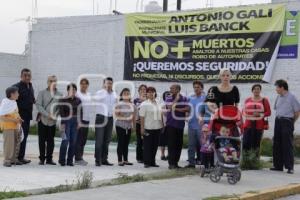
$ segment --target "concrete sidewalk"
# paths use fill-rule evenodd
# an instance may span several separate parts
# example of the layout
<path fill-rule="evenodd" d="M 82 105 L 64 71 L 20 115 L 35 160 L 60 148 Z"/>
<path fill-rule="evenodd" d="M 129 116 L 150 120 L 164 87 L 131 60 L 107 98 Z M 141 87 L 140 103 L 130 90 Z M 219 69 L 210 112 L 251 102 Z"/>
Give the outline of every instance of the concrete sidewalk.
<path fill-rule="evenodd" d="M 0 133 L 0 191 L 11 191 L 9 190 L 18 191 L 52 187 L 62 184 L 71 183 L 76 179 L 76 175 L 85 171 L 89 171 L 93 173 L 94 177 L 94 181 L 100 181 L 119 177 L 119 173 L 124 174 L 132 175 L 140 173 L 145 174 L 167 170 L 167 161 L 160 161 L 160 150 L 157 154 L 157 161 L 160 166 L 159 168 L 151 168 L 145 169 L 143 164 L 136 163 L 135 154 L 135 147 L 130 145 L 129 154 L 129 161 L 133 162 L 134 166 L 127 166 L 121 167 L 117 166 L 117 161 L 116 144 L 111 144 L 110 146 L 109 161 L 115 164 L 113 167 L 104 166 L 98 167 L 95 166 L 94 157 L 94 142 L 89 140 L 85 150 L 86 153 L 84 157 L 89 163 L 88 166 L 62 167 L 58 165 L 54 166 L 45 165 L 43 166 L 38 165 L 38 144 L 36 136 L 29 136 L 27 145 L 26 158 L 33 160 L 29 165 L 15 166 L 8 168 L 3 166 L 2 163 L 3 158 L 2 153 L 3 149 L 2 145 L 3 145 L 2 135 Z M 54 159 L 57 163 L 60 142 L 60 138 L 56 138 L 55 147 Z M 182 161 L 181 165 L 186 165 L 187 154 L 185 150 L 182 153 Z"/>
<path fill-rule="evenodd" d="M 281 172 L 273 172 L 268 170 L 252 171 L 243 171 L 241 181 L 235 185 L 229 185 L 225 177 L 218 183 L 213 183 L 207 178 L 201 178 L 198 176 L 190 176 L 182 178 L 146 182 L 142 182 L 116 186 L 105 187 L 93 189 L 71 192 L 47 195 L 36 196 L 32 196 L 24 199 L 62 200 L 70 199 L 75 200 L 92 200 L 102 198 L 108 200 L 114 200 L 118 199 L 127 200 L 138 199 L 149 200 L 158 199 L 187 200 L 197 200 L 209 197 L 225 195 L 240 194 L 251 191 L 253 192 L 279 186 L 283 186 L 292 183 L 300 183 L 300 164 L 295 167 L 296 174 L 291 175 Z"/>

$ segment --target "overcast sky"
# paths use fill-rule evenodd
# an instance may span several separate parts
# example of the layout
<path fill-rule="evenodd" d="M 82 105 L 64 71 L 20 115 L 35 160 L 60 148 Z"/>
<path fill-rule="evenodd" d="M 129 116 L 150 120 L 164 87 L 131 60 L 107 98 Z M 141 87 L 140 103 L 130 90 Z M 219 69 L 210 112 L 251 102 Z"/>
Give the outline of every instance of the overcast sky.
<path fill-rule="evenodd" d="M 34 0 L 0 0 L 0 52 L 15 53 L 23 53 L 27 38 L 28 26 L 25 20 L 28 16 L 32 16 L 32 1 L 36 1 Z M 79 15 L 93 15 L 93 0 L 36 0 L 38 4 L 38 17 L 72 16 Z M 214 7 L 238 5 L 242 4 L 244 5 L 248 4 L 267 3 L 271 2 L 271 0 L 182 0 L 182 9 L 193 9 L 206 7 L 206 1 L 212 1 Z M 116 6 L 117 10 L 123 13 L 134 12 L 136 11 L 136 5 L 138 0 L 117 0 L 117 4 Z M 94 10 L 95 14 L 108 14 L 110 9 L 110 0 L 94 0 Z M 169 0 L 169 9 L 173 11 L 176 7 L 176 0 Z M 152 0 L 143 0 L 145 5 Z M 163 0 L 157 0 L 162 5 Z M 113 8 L 116 8 L 113 3 Z"/>

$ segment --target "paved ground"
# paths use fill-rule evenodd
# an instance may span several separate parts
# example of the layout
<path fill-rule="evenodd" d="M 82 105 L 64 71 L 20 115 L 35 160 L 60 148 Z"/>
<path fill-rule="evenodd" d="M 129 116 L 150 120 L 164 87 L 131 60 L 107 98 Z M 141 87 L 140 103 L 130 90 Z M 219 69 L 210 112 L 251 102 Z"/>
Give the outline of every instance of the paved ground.
<path fill-rule="evenodd" d="M 273 172 L 268 170 L 254 171 L 247 171 L 243 172 L 241 182 L 234 186 L 228 184 L 225 177 L 217 184 L 213 183 L 207 178 L 201 178 L 198 176 L 193 176 L 167 180 L 155 181 L 100 188 L 74 192 L 40 196 L 33 196 L 26 199 L 58 199 L 97 199 L 104 196 L 107 200 L 111 199 L 114 200 L 120 198 L 125 200 L 140 199 L 142 196 L 144 200 L 161 199 L 184 200 L 198 200 L 207 197 L 229 194 L 239 194 L 250 191 L 253 191 L 300 182 L 300 165 L 296 165 L 294 176 L 285 173 Z M 131 166 L 121 167 L 117 166 L 109 167 L 104 166 L 99 168 L 94 166 L 93 149 L 93 142 L 89 142 L 86 148 L 86 158 L 89 162 L 89 165 L 85 167 L 78 166 L 72 167 L 48 166 L 39 166 L 37 156 L 38 150 L 37 141 L 37 137 L 32 136 L 29 138 L 28 151 L 28 157 L 34 161 L 29 165 L 6 168 L 0 165 L 0 191 L 6 190 L 25 190 L 56 186 L 60 184 L 70 183 L 76 179 L 76 174 L 83 172 L 87 170 L 93 172 L 95 180 L 104 180 L 118 177 L 120 173 L 125 173 L 129 175 L 140 173 L 149 173 L 167 170 L 167 163 L 163 161 L 157 160 L 161 167 L 146 169 L 140 164 L 135 163 Z M 111 144 L 110 151 L 110 161 L 116 163 L 116 146 Z M 135 161 L 135 151 L 133 146 L 131 146 L 129 156 L 130 161 Z M 57 138 L 55 152 L 55 160 L 57 160 L 60 141 Z M 186 164 L 187 153 L 183 150 L 181 166 Z M 0 160 L 2 160 L 2 137 L 0 134 Z"/>
<path fill-rule="evenodd" d="M 207 178 L 201 178 L 198 176 L 192 176 L 181 178 L 165 180 L 129 184 L 118 186 L 105 187 L 96 189 L 85 190 L 81 191 L 39 196 L 34 196 L 24 199 L 62 200 L 68 199 L 77 200 L 82 200 L 80 199 L 91 200 L 102 198 L 108 200 L 114 200 L 118 199 L 127 200 L 137 199 L 150 200 L 156 199 L 189 200 L 197 200 L 214 196 L 239 194 L 251 191 L 255 191 L 285 185 L 289 183 L 293 183 L 300 182 L 300 168 L 299 164 L 296 168 L 296 174 L 290 175 L 280 172 L 272 172 L 268 170 L 252 171 L 243 172 L 241 182 L 234 186 L 228 184 L 225 177 L 218 183 L 213 183 Z M 290 198 L 286 200 L 292 200 L 293 197 Z"/>
<path fill-rule="evenodd" d="M 37 137 L 33 136 L 29 137 L 27 157 L 32 160 L 32 163 L 28 165 L 18 166 L 14 166 L 10 168 L 3 167 L 2 163 L 3 157 L 2 158 L 3 144 L 2 136 L 0 133 L 0 191 L 7 190 L 25 190 L 34 189 L 57 186 L 61 184 L 70 183 L 76 179 L 76 175 L 87 170 L 93 172 L 95 180 L 99 181 L 100 180 L 110 179 L 118 177 L 120 173 L 124 174 L 133 175 L 139 173 L 151 173 L 159 171 L 167 170 L 167 162 L 158 160 L 158 164 L 162 167 L 158 168 L 153 168 L 145 169 L 142 164 L 136 163 L 135 158 L 135 147 L 131 146 L 129 154 L 129 161 L 134 162 L 133 166 L 120 167 L 116 165 L 117 161 L 116 149 L 116 145 L 112 144 L 110 147 L 109 161 L 110 161 L 116 164 L 112 167 L 103 166 L 98 168 L 94 164 L 94 159 L 93 155 L 94 149 L 94 143 L 90 140 L 86 147 L 86 152 L 85 159 L 89 162 L 88 166 L 83 167 L 83 166 L 68 167 L 52 166 L 47 165 L 43 166 L 38 166 L 38 150 Z M 57 161 L 60 142 L 59 137 L 56 141 L 54 160 Z M 182 161 L 181 166 L 186 164 L 187 155 L 186 151 L 183 151 L 182 156 Z M 159 159 L 160 154 L 158 151 L 157 159 Z"/>
<path fill-rule="evenodd" d="M 300 195 L 293 195 L 295 196 L 291 196 L 284 198 L 278 199 L 281 200 L 299 200 L 300 199 Z"/>

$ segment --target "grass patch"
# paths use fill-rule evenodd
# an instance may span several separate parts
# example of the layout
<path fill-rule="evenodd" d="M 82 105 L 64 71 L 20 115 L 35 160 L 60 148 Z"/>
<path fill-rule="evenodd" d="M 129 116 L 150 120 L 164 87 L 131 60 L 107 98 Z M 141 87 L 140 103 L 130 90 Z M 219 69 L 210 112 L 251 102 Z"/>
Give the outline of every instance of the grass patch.
<path fill-rule="evenodd" d="M 180 169 L 178 170 L 172 170 L 150 174 L 138 174 L 131 176 L 126 175 L 128 174 L 119 174 L 119 177 L 111 180 L 112 181 L 102 183 L 96 186 L 98 189 L 98 187 L 102 187 L 109 186 L 126 184 L 131 183 L 143 182 L 155 180 L 160 180 L 176 178 L 182 177 L 190 175 L 195 175 L 199 173 L 197 170 L 193 169 Z"/>
<path fill-rule="evenodd" d="M 109 186 L 119 185 L 131 183 L 144 182 L 154 180 L 159 180 L 166 179 L 177 178 L 190 175 L 195 175 L 199 173 L 197 170 L 193 169 L 182 169 L 178 170 L 171 170 L 169 171 L 150 174 L 145 175 L 143 174 L 138 174 L 130 176 L 126 174 L 119 174 L 119 177 L 100 184 L 95 186 L 95 188 L 97 188 Z M 91 172 L 87 171 L 77 176 L 77 180 L 70 183 L 66 182 L 66 184 L 47 189 L 46 191 L 39 194 L 39 195 L 44 194 L 50 194 L 64 192 L 73 191 L 91 188 L 92 181 L 93 179 L 93 175 Z"/>
<path fill-rule="evenodd" d="M 10 192 L 3 191 L 5 192 L 0 192 L 0 200 L 12 198 L 27 197 L 28 195 L 28 194 L 24 192 L 12 191 L 8 191 Z"/>
<path fill-rule="evenodd" d="M 93 180 L 93 173 L 89 171 L 84 171 L 86 172 L 81 173 L 76 176 L 76 181 L 71 182 L 73 183 L 68 183 L 67 180 L 65 185 L 61 185 L 47 189 L 43 194 L 50 194 L 63 192 L 74 191 L 79 190 L 86 189 L 90 188 Z"/>

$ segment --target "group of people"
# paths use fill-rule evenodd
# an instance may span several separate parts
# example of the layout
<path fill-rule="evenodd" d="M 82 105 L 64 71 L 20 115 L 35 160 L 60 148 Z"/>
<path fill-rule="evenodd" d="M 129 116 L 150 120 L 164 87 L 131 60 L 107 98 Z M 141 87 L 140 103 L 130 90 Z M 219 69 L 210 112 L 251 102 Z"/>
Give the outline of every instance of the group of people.
<path fill-rule="evenodd" d="M 39 164 L 57 165 L 53 160 L 54 140 L 58 118 L 59 120 L 59 131 L 62 138 L 58 161 L 61 166 L 87 165 L 88 164 L 83 158 L 84 150 L 93 114 L 95 119 L 95 166 L 105 165 L 112 166 L 108 159 L 109 148 L 114 124 L 118 143 L 117 149 L 118 161 L 118 166 L 133 165 L 128 159 L 128 149 L 132 132 L 136 132 L 136 159 L 138 163 L 143 163 L 145 168 L 158 167 L 156 160 L 157 149 L 161 146 L 161 159 L 168 161 L 169 169 L 180 169 L 179 163 L 183 146 L 183 135 L 186 122 L 188 126 L 188 163 L 187 168 L 195 168 L 196 164 L 202 163 L 207 167 L 214 164 L 213 153 L 210 138 L 211 131 L 210 126 L 211 119 L 217 109 L 223 106 L 230 105 L 238 107 L 240 102 L 240 93 L 237 87 L 231 84 L 231 72 L 227 69 L 222 69 L 219 74 L 220 84 L 212 87 L 205 94 L 203 82 L 193 81 L 194 93 L 187 98 L 180 93 L 181 89 L 180 84 L 172 84 L 169 90 L 163 93 L 162 97 L 163 101 L 159 101 L 158 94 L 154 87 L 143 85 L 138 86 L 138 98 L 132 99 L 132 91 L 128 88 L 124 88 L 119 95 L 113 90 L 113 80 L 110 76 L 104 79 L 103 88 L 92 95 L 88 92 L 89 80 L 85 78 L 80 80 L 80 88 L 77 90 L 77 85 L 72 83 L 67 86 L 67 95 L 63 96 L 56 88 L 57 76 L 48 76 L 48 87 L 39 92 L 35 100 L 31 79 L 31 70 L 23 69 L 21 73 L 21 81 L 6 89 L 6 97 L 2 101 L 0 107 L 0 118 L 4 141 L 4 166 L 28 164 L 31 160 L 25 159 L 25 152 L 30 123 L 32 119 L 33 106 L 35 103 L 38 113 L 37 117 L 40 158 Z M 273 162 L 274 166 L 271 170 L 283 171 L 284 166 L 289 173 L 293 173 L 294 158 L 293 153 L 293 137 L 294 125 L 300 114 L 300 104 L 294 95 L 289 92 L 287 81 L 278 79 L 275 84 L 278 95 L 274 104 L 276 112 L 273 149 Z M 261 95 L 262 88 L 261 84 L 254 84 L 252 88 L 253 95 L 245 100 L 242 110 L 243 118 L 240 130 L 243 134 L 243 145 L 245 150 L 255 150 L 259 157 L 259 149 L 264 130 L 268 129 L 267 117 L 271 116 L 271 110 L 269 100 Z"/>

